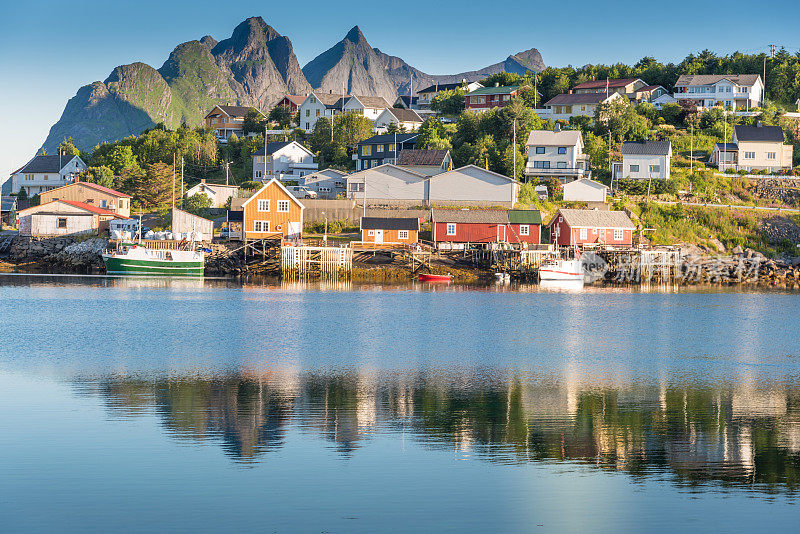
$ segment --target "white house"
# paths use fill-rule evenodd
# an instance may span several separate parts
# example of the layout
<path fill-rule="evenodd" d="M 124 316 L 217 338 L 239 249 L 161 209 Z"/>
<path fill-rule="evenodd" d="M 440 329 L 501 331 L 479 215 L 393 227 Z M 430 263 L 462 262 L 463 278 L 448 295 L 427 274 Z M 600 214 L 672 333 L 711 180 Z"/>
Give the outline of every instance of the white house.
<path fill-rule="evenodd" d="M 259 109 L 244 106 L 215 105 L 204 118 L 206 127 L 213 129 L 218 140 L 222 143 L 226 143 L 233 133 L 239 136 L 243 135 L 243 131 L 244 121 L 247 114 L 251 109 L 255 109 L 260 115 L 263 120 L 267 118 Z"/>
<path fill-rule="evenodd" d="M 755 126 L 745 125 L 735 125 L 733 134 L 732 141 L 727 143 L 717 143 L 712 152 L 711 163 L 715 164 L 722 170 L 729 168 L 748 171 L 755 170 L 766 170 L 770 172 L 777 172 L 778 170 L 792 167 L 792 154 L 793 148 L 791 144 L 784 144 L 784 134 L 782 128 L 778 126 L 764 126 L 760 124 Z"/>
<path fill-rule="evenodd" d="M 375 131 L 381 133 L 386 131 L 390 124 L 395 124 L 402 131 L 413 131 L 418 129 L 422 124 L 423 120 L 415 110 L 400 108 L 387 108 L 379 114 L 375 121 Z"/>
<path fill-rule="evenodd" d="M 187 199 L 197 194 L 204 194 L 211 199 L 213 208 L 222 208 L 226 206 L 229 199 L 237 195 L 238 186 L 233 185 L 217 184 L 207 183 L 205 179 L 201 179 L 200 183 L 187 190 L 186 195 Z"/>
<path fill-rule="evenodd" d="M 622 145 L 622 162 L 613 162 L 613 178 L 618 179 L 669 179 L 672 151 L 670 141 L 625 141 Z"/>
<path fill-rule="evenodd" d="M 344 107 L 346 95 L 329 92 L 315 91 L 306 96 L 305 100 L 298 106 L 299 118 L 299 127 L 309 132 L 313 131 L 317 121 L 321 117 L 326 117 L 330 119 L 336 113 L 341 113 Z"/>
<path fill-rule="evenodd" d="M 589 163 L 589 156 L 583 153 L 584 147 L 582 133 L 578 130 L 559 130 L 555 131 L 543 130 L 532 130 L 526 143 L 528 155 L 525 171 L 525 179 L 544 179 L 556 177 L 564 183 L 574 180 L 590 176 Z"/>
<path fill-rule="evenodd" d="M 302 176 L 318 171 L 318 163 L 314 161 L 314 154 L 301 144 L 295 141 L 267 143 L 266 147 L 259 150 L 252 155 L 253 161 L 253 181 L 267 182 L 273 178 L 280 180 L 299 180 Z"/>
<path fill-rule="evenodd" d="M 398 205 L 410 206 L 419 204 L 436 205 L 472 205 L 513 207 L 518 195 L 520 183 L 506 176 L 472 165 L 430 176 L 390 164 L 384 164 L 379 166 L 357 172 L 347 177 L 347 197 L 358 201 L 366 199 L 367 204 Z"/>
<path fill-rule="evenodd" d="M 678 100 L 674 98 L 670 93 L 666 93 L 652 99 L 649 103 L 653 104 L 656 109 L 661 110 L 665 104 L 672 103 L 678 103 Z"/>
<path fill-rule="evenodd" d="M 761 76 L 757 74 L 745 74 L 741 75 L 680 75 L 674 87 L 673 97 L 678 100 L 691 100 L 697 107 L 706 108 L 723 105 L 734 110 L 747 111 L 761 105 L 763 98 L 764 86 Z"/>
<path fill-rule="evenodd" d="M 593 202 L 600 202 L 605 203 L 607 198 L 608 191 L 608 187 L 603 184 L 590 179 L 580 179 L 566 183 L 563 187 L 563 201 L 570 201 Z"/>
<path fill-rule="evenodd" d="M 566 93 L 558 95 L 554 97 L 544 104 L 544 117 L 556 120 L 560 119 L 567 120 L 572 117 L 579 116 L 585 116 L 594 117 L 597 106 L 603 103 L 606 103 L 618 98 L 627 98 L 619 93 L 611 93 L 610 96 L 606 93 L 591 92 L 589 93 Z M 542 113 L 538 109 L 536 113 Z"/>
<path fill-rule="evenodd" d="M 347 97 L 344 106 L 344 112 L 354 111 L 375 122 L 379 115 L 385 110 L 391 108 L 391 105 L 385 98 L 378 96 L 352 95 Z"/>
<path fill-rule="evenodd" d="M 77 175 L 86 171 L 87 166 L 79 156 L 65 155 L 37 155 L 24 166 L 12 173 L 12 182 L 11 193 L 18 193 L 22 188 L 30 196 L 64 186 L 72 183 Z"/>
<path fill-rule="evenodd" d="M 306 175 L 299 180 L 299 185 L 304 186 L 313 191 L 317 192 L 319 199 L 332 199 L 341 194 L 346 193 L 347 173 L 332 168 L 328 168 Z"/>

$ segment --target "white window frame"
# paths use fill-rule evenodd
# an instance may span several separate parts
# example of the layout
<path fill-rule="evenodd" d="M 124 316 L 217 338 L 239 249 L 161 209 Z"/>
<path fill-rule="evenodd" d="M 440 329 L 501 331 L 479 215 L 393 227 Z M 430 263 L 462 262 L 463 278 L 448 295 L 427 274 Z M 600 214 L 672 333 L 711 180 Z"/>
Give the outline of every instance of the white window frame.
<path fill-rule="evenodd" d="M 530 234 L 530 226 L 526 224 L 524 225 L 520 225 L 520 235 L 523 236 L 529 236 Z"/>
<path fill-rule="evenodd" d="M 259 220 L 255 220 L 253 228 L 255 233 L 270 233 L 270 221 Z"/>
<path fill-rule="evenodd" d="M 588 238 L 588 235 L 587 228 L 580 228 L 579 231 L 579 239 L 584 240 Z"/>
<path fill-rule="evenodd" d="M 650 172 L 653 173 L 660 173 L 660 165 L 650 165 Z"/>
<path fill-rule="evenodd" d="M 278 200 L 277 203 L 277 212 L 282 213 L 288 213 L 289 211 L 289 201 L 287 200 Z"/>
<path fill-rule="evenodd" d="M 374 230 L 368 230 L 367 236 L 368 235 L 370 237 L 374 237 Z"/>
<path fill-rule="evenodd" d="M 457 224 L 455 223 L 446 223 L 446 235 L 449 236 L 453 236 L 457 235 Z"/>
<path fill-rule="evenodd" d="M 270 200 L 268 199 L 258 199 L 257 202 L 257 212 L 269 212 L 270 210 Z"/>
<path fill-rule="evenodd" d="M 623 229 L 615 228 L 614 231 L 614 239 L 615 241 L 619 241 L 623 240 L 624 236 L 624 232 Z"/>
<path fill-rule="evenodd" d="M 409 231 L 407 230 L 398 230 L 398 239 L 405 240 L 409 239 Z"/>

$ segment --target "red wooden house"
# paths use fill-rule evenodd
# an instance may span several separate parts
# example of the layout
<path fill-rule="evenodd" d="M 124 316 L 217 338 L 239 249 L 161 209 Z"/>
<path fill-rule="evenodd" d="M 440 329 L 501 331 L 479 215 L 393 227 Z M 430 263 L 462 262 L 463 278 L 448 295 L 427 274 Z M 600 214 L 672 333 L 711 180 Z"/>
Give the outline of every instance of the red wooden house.
<path fill-rule="evenodd" d="M 500 242 L 540 244 L 541 224 L 541 213 L 537 210 L 492 210 L 476 209 L 472 210 L 436 209 L 431 211 L 432 240 L 437 243 L 464 243 L 483 244 Z"/>
<path fill-rule="evenodd" d="M 582 247 L 599 245 L 630 246 L 633 242 L 633 234 L 636 227 L 626 213 L 621 211 L 607 211 L 576 209 L 560 209 L 549 224 L 551 242 L 563 246 L 577 245 Z"/>
<path fill-rule="evenodd" d="M 493 87 L 484 87 L 473 90 L 465 95 L 465 108 L 478 112 L 484 111 L 496 107 L 502 107 L 508 105 L 514 97 L 516 97 L 519 86 L 495 86 Z"/>
<path fill-rule="evenodd" d="M 286 94 L 276 105 L 276 107 L 281 106 L 287 108 L 292 114 L 296 113 L 299 107 L 305 99 L 307 97 L 303 95 L 292 95 Z"/>

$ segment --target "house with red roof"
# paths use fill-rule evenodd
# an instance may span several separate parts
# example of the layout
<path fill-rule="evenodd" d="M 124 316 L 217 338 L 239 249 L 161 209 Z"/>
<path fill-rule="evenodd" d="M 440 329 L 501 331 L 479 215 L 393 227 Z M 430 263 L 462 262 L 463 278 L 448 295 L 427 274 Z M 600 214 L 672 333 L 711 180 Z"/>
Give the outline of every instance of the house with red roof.
<path fill-rule="evenodd" d="M 48 202 L 22 210 L 17 213 L 17 225 L 20 235 L 38 237 L 51 237 L 98 233 L 107 229 L 110 220 L 117 218 L 125 218 L 110 210 L 87 203 L 77 201 L 60 199 Z"/>
<path fill-rule="evenodd" d="M 648 86 L 648 84 L 642 80 L 637 78 L 630 78 L 628 79 L 610 79 L 592 80 L 578 84 L 573 88 L 572 93 L 577 94 L 604 93 L 610 93 L 608 94 L 618 93 L 623 96 L 627 96 L 632 99 L 635 99 L 636 92 L 641 88 Z"/>
<path fill-rule="evenodd" d="M 293 95 L 287 94 L 277 103 L 275 107 L 283 107 L 288 109 L 293 116 L 296 113 L 300 105 L 302 104 L 306 97 L 305 95 Z"/>
<path fill-rule="evenodd" d="M 40 193 L 41 204 L 59 200 L 77 201 L 110 211 L 115 214 L 126 218 L 130 216 L 131 196 L 121 192 L 90 182 L 80 181 Z"/>

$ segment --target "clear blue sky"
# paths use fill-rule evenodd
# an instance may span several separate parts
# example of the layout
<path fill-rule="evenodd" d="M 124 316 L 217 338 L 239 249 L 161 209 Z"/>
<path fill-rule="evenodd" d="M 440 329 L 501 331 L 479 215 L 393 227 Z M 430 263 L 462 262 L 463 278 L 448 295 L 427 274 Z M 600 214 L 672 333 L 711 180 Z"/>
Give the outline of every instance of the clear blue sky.
<path fill-rule="evenodd" d="M 566 8 L 550 2 L 497 2 L 490 5 L 496 9 L 477 8 L 462 0 L 384 3 L 362 0 L 346 2 L 288 2 L 152 0 L 107 2 L 74 1 L 69 3 L 45 1 L 16 2 L 0 16 L 0 106 L 4 128 L 0 129 L 0 182 L 32 156 L 44 140 L 51 125 L 58 120 L 67 100 L 83 85 L 106 78 L 115 66 L 140 60 L 158 68 L 177 44 L 209 34 L 219 40 L 228 37 L 237 24 L 249 16 L 260 15 L 278 31 L 291 39 L 301 66 L 342 38 L 353 25 L 359 25 L 372 46 L 401 57 L 419 69 L 432 74 L 472 70 L 501 60 L 511 53 L 537 47 L 547 65 L 634 62 L 647 54 L 663 61 L 679 61 L 689 53 L 708 48 L 720 54 L 737 50 L 753 53 L 764 51 L 771 42 L 796 52 L 800 47 L 800 4 L 795 0 L 768 0 L 755 4 L 741 0 L 729 0 L 722 9 L 685 0 L 654 4 L 623 0 L 613 5 L 592 0 L 573 0 Z"/>

